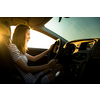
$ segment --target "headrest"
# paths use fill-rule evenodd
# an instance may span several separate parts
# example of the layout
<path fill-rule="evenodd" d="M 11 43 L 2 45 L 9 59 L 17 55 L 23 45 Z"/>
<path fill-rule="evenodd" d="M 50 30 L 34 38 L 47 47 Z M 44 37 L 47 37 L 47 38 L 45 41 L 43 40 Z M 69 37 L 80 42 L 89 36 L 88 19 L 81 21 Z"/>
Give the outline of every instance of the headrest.
<path fill-rule="evenodd" d="M 5 34 L 3 35 L 11 36 L 11 31 L 9 23 L 6 21 L 2 23 L 0 23 L 0 34 Z"/>

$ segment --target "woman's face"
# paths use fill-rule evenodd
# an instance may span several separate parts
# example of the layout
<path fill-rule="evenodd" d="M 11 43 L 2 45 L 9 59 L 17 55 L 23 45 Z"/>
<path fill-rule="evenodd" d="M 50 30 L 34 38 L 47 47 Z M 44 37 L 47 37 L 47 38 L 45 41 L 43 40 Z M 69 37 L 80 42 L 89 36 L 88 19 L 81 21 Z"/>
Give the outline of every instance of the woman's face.
<path fill-rule="evenodd" d="M 30 38 L 30 29 L 27 29 L 26 34 L 26 41 L 28 42 Z"/>

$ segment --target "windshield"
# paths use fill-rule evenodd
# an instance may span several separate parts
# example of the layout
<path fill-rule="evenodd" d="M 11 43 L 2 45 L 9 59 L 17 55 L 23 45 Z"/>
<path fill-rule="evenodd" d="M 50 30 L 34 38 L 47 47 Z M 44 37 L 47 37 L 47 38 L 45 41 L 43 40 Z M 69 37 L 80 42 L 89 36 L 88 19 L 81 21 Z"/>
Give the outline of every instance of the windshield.
<path fill-rule="evenodd" d="M 45 23 L 45 27 L 51 30 L 57 34 L 64 38 L 68 41 L 76 40 L 81 39 L 97 38 L 100 38 L 100 17 L 71 17 L 67 18 L 63 17 L 59 23 L 59 17 L 53 17 L 46 25 Z"/>

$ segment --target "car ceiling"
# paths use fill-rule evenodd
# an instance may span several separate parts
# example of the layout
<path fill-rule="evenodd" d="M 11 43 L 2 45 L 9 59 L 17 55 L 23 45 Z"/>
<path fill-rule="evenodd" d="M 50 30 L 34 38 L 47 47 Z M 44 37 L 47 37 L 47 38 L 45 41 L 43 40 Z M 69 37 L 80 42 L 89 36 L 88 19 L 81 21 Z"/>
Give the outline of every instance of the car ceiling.
<path fill-rule="evenodd" d="M 38 26 L 42 26 L 52 18 L 53 17 L 2 17 L 4 18 L 0 18 L 2 21 L 6 21 L 9 22 L 10 25 L 13 26 L 11 25 L 23 24 L 28 25 L 32 28 L 34 29 L 36 26 L 40 27 Z"/>

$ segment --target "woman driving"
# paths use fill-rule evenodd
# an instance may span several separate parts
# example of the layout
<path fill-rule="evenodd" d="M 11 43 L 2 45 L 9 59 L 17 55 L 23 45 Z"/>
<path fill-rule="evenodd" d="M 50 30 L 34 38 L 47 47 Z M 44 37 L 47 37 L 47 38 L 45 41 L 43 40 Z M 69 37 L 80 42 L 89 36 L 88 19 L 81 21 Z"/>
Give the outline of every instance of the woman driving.
<path fill-rule="evenodd" d="M 18 70 L 19 70 L 25 81 L 27 83 L 31 84 L 36 82 L 40 75 L 41 75 L 49 69 L 52 69 L 52 71 L 46 75 L 41 79 L 41 83 L 43 84 L 48 83 L 52 83 L 55 79 L 55 75 L 58 70 L 63 70 L 63 66 L 61 64 L 57 64 L 58 60 L 56 59 L 57 60 L 52 60 L 48 63 L 43 65 L 35 66 L 28 66 L 28 60 L 34 62 L 38 61 L 40 59 L 52 50 L 53 45 L 51 45 L 49 49 L 45 51 L 38 55 L 34 56 L 32 56 L 27 53 L 26 53 L 28 49 L 27 48 L 27 42 L 29 41 L 30 37 L 30 28 L 28 26 L 24 25 L 18 25 L 15 29 L 13 34 L 12 43 L 9 44 L 8 48 L 10 51 L 11 57 L 12 55 L 13 60 L 17 66 L 16 66 Z"/>

